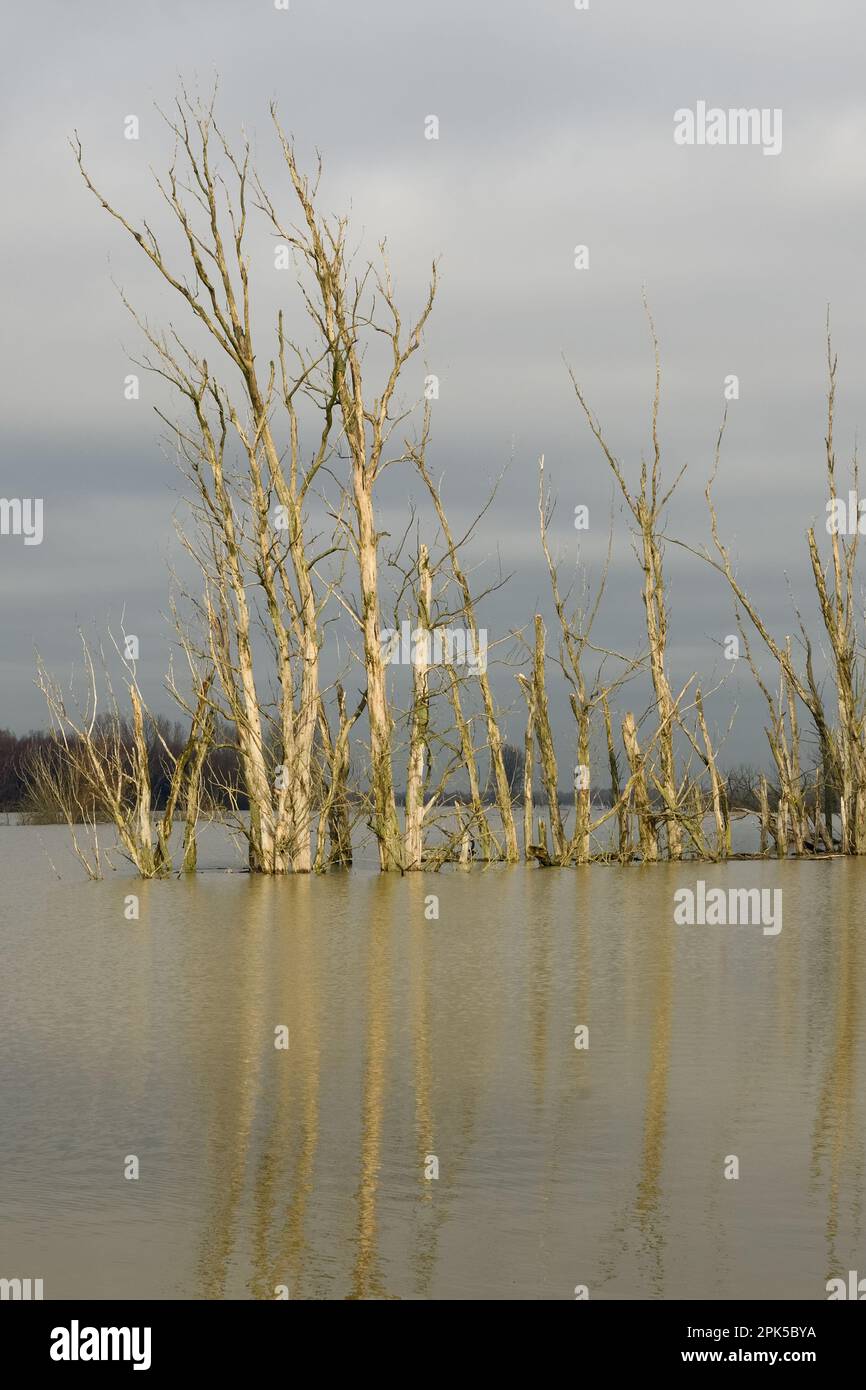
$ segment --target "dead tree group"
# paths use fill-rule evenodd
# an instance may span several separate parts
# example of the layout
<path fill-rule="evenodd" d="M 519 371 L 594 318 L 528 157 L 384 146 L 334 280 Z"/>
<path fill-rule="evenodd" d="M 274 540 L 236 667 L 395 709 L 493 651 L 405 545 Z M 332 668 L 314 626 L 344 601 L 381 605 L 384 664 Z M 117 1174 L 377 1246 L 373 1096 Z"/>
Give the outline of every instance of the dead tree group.
<path fill-rule="evenodd" d="M 670 676 L 665 516 L 681 475 L 665 482 L 659 433 L 659 344 L 648 312 L 655 363 L 650 456 L 633 477 L 616 455 L 572 372 L 575 396 L 630 518 L 644 610 L 645 642 L 637 655 L 607 649 L 596 637 L 613 542 L 599 583 L 565 581 L 550 540 L 551 496 L 541 459 L 537 516 L 557 633 L 552 644 L 542 614 L 493 643 L 498 692 L 488 664 L 463 662 L 434 636 L 460 626 L 473 652 L 482 642 L 481 605 L 491 590 L 474 591 L 466 551 L 487 508 L 456 536 L 428 458 L 432 414 L 429 399 L 414 430 L 402 397 L 437 294 L 435 263 L 417 312 L 403 319 L 383 242 L 372 262 L 356 263 L 346 219 L 320 212 L 320 168 L 306 176 L 272 106 L 271 115 L 284 176 L 279 196 L 266 190 L 246 139 L 234 148 L 223 133 L 213 107 L 181 91 L 167 122 L 174 153 L 156 184 L 168 215 L 163 233 L 115 209 L 93 180 L 77 137 L 72 145 L 86 187 L 134 242 L 174 296 L 183 317 L 160 329 L 125 299 L 147 346 L 140 365 L 169 383 L 183 409 L 160 413 L 187 484 L 188 513 L 178 533 L 197 580 L 177 586 L 171 604 L 183 673 L 170 669 L 166 684 L 188 721 L 188 740 L 172 757 L 166 804 L 155 814 L 145 753 L 147 731 L 155 722 L 142 697 L 133 660 L 122 657 L 129 717 L 101 676 L 91 645 L 84 643 L 84 691 L 77 706 L 40 663 L 38 681 L 49 706 L 55 746 L 35 762 L 30 776 L 62 810 L 89 874 L 100 875 L 97 819 L 113 823 L 121 848 L 144 877 L 196 867 L 196 823 L 217 804 L 202 778 L 209 752 L 230 733 L 239 776 L 222 788 L 218 813 L 246 839 L 250 870 L 276 875 L 349 865 L 359 830 L 371 833 L 383 872 L 430 869 L 457 858 L 567 866 L 596 860 L 723 859 L 732 853 L 731 818 L 747 811 L 758 819 L 762 853 L 864 852 L 866 848 L 866 738 L 855 568 L 858 536 L 832 531 L 826 559 L 813 528 L 806 536 L 829 669 L 816 672 L 812 638 L 798 613 L 798 642 L 774 637 L 737 575 L 707 487 L 711 546 L 692 552 L 720 574 L 731 590 L 744 653 L 765 700 L 774 787 L 762 776 L 749 809 L 731 798 L 697 674 L 677 689 Z M 287 267 L 292 300 L 262 329 L 254 284 L 260 231 L 270 235 L 275 265 Z M 517 786 L 506 765 L 505 712 L 497 700 L 510 666 L 525 703 L 522 777 Z M 573 800 L 563 801 L 548 687 L 552 672 L 573 716 Z M 399 467 L 416 493 L 397 539 L 384 531 L 378 499 L 382 476 Z M 404 682 L 396 682 L 385 632 L 387 618 L 420 634 Z M 829 399 L 825 465 L 831 502 L 838 498 L 833 433 L 836 365 L 828 337 Z M 623 698 L 646 677 L 652 694 L 643 712 Z M 806 722 L 820 755 L 807 767 L 803 752 Z M 177 865 L 171 843 L 175 819 L 186 825 Z M 536 781 L 543 790 L 544 813 L 534 827 Z"/>

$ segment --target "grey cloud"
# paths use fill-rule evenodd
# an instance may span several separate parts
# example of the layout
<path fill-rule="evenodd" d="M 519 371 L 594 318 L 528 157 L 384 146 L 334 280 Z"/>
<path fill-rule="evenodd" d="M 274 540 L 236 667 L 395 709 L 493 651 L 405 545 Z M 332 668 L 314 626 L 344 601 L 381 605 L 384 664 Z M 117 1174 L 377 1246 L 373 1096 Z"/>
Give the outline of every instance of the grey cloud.
<path fill-rule="evenodd" d="M 322 147 L 328 203 L 348 207 L 367 246 L 387 232 L 400 295 L 418 303 L 431 257 L 442 254 L 442 290 L 426 344 L 426 361 L 443 383 L 434 418 L 434 464 L 455 514 L 468 516 L 506 464 L 506 480 L 475 545 L 479 558 L 499 550 L 515 574 L 505 595 L 491 599 L 488 623 L 503 628 L 548 602 L 535 542 L 536 459 L 543 452 L 559 495 L 557 542 L 573 546 L 568 520 L 577 502 L 591 506 L 596 557 L 606 535 L 611 483 L 572 394 L 561 354 L 571 362 L 629 471 L 647 448 L 653 362 L 639 295 L 646 283 L 661 340 L 664 366 L 662 433 L 667 469 L 690 468 L 671 508 L 670 533 L 698 546 L 708 536 L 703 495 L 728 372 L 740 376 L 741 398 L 732 408 L 718 492 L 720 514 L 750 587 L 781 632 L 790 621 L 785 568 L 798 597 L 808 593 L 803 530 L 822 511 L 823 315 L 831 301 L 840 360 L 839 462 L 866 414 L 861 363 L 866 300 L 860 265 L 866 194 L 859 173 L 866 120 L 860 65 L 866 20 L 858 3 L 604 3 L 579 14 L 565 0 L 507 3 L 294 0 L 287 16 L 262 3 L 21 6 L 11 18 L 0 147 L 7 201 L 4 213 L 2 489 L 6 495 L 45 495 L 47 520 L 64 515 L 34 558 L 0 540 L 0 567 L 7 603 L 2 722 L 21 729 L 37 722 L 30 683 L 32 637 L 65 660 L 76 620 L 115 612 L 121 589 L 157 615 L 165 606 L 177 481 L 160 448 L 149 385 L 138 404 L 123 402 L 121 384 L 140 339 L 111 285 L 112 275 L 157 324 L 175 311 L 146 264 L 80 185 L 65 138 L 79 128 L 96 181 L 136 217 L 158 207 L 147 168 L 162 165 L 169 146 L 150 103 L 170 103 L 178 72 L 205 88 L 221 72 L 221 113 L 229 133 L 248 123 L 265 178 L 279 173 L 266 110 L 272 95 L 306 155 Z M 717 654 L 708 635 L 730 627 L 730 603 L 719 581 L 695 559 L 670 550 L 674 667 L 713 670 Z M 673 111 L 696 100 L 784 108 L 784 152 L 774 161 L 754 149 L 677 149 L 672 142 Z M 617 508 L 615 561 L 602 622 L 612 644 L 636 640 L 642 612 L 625 519 Z M 761 757 L 760 708 L 743 688 L 736 746 Z M 122 141 L 119 123 L 132 110 L 145 122 L 139 144 Z M 263 321 L 276 305 L 274 281 L 262 275 L 257 304 Z M 394 476 L 382 496 L 396 525 L 405 491 Z M 590 272 L 573 270 L 575 244 L 590 245 Z M 140 519 L 129 545 L 118 542 L 129 507 Z M 423 117 L 440 116 L 441 140 L 423 140 Z"/>

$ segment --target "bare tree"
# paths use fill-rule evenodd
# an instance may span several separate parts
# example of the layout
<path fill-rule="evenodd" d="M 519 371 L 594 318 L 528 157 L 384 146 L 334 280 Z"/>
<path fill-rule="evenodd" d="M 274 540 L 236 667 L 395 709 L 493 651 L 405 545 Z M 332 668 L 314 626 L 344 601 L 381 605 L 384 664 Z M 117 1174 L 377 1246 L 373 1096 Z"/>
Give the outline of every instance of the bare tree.
<path fill-rule="evenodd" d="M 640 563 L 643 575 L 643 595 L 650 667 L 660 727 L 658 788 L 665 804 L 665 825 L 670 858 L 679 859 L 683 852 L 680 799 L 675 764 L 674 735 L 675 730 L 674 703 L 666 668 L 668 625 L 664 570 L 663 513 L 684 471 L 680 472 L 666 491 L 662 490 L 661 455 L 658 428 L 661 374 L 659 348 L 653 320 L 644 296 L 644 302 L 652 338 L 655 366 L 655 385 L 651 415 L 653 457 L 650 467 L 642 460 L 637 491 L 629 487 L 619 461 L 612 452 L 573 372 L 569 369 L 576 396 L 636 524 Z"/>
<path fill-rule="evenodd" d="M 37 666 L 37 683 L 46 699 L 56 748 L 65 771 L 55 777 L 53 787 L 70 825 L 78 811 L 84 811 L 85 820 L 95 824 L 97 811 L 114 825 L 122 850 L 145 879 L 170 873 L 172 865 L 169 844 L 175 809 L 184 787 L 190 787 L 190 777 L 198 778 L 212 728 L 204 717 L 193 722 L 185 748 L 173 763 L 167 804 L 159 825 L 154 824 L 148 749 L 145 722 L 153 722 L 141 699 L 132 662 L 125 662 L 127 692 L 131 709 L 131 723 L 123 720 L 103 658 L 103 683 L 106 689 L 107 711 L 99 715 L 99 683 L 96 664 L 85 637 L 81 634 L 85 687 L 82 709 L 73 696 L 67 697 L 39 658 Z M 196 781 L 187 802 L 186 867 L 194 841 L 194 822 L 189 818 L 198 812 L 198 789 Z"/>
<path fill-rule="evenodd" d="M 433 306 L 436 287 L 435 263 L 425 303 L 416 318 L 405 331 L 395 295 L 384 242 L 380 246 L 379 265 L 368 263 L 360 275 L 352 280 L 347 249 L 347 220 L 320 217 L 315 206 L 318 177 L 313 185 L 299 171 L 293 146 L 281 129 L 273 105 L 272 115 L 301 217 L 300 229 L 285 222 L 259 182 L 258 194 L 275 233 L 296 251 L 312 277 L 316 297 L 308 295 L 309 312 L 323 340 L 349 458 L 349 480 L 355 523 L 351 538 L 359 574 L 359 609 L 354 615 L 362 632 L 367 684 L 367 716 L 369 725 L 374 824 L 382 870 L 400 870 L 403 865 L 403 844 L 396 811 L 391 746 L 392 724 L 382 652 L 379 583 L 379 543 L 374 510 L 374 488 L 386 461 L 385 452 L 394 429 L 403 417 L 396 405 L 396 391 L 405 366 L 420 344 L 422 333 Z M 365 379 L 362 344 L 381 335 L 387 346 L 388 362 L 378 392 L 371 391 Z"/>
<path fill-rule="evenodd" d="M 518 862 L 519 852 L 513 809 L 513 790 L 507 774 L 503 754 L 503 741 L 487 669 L 480 669 L 477 676 L 483 704 L 488 749 L 493 778 L 496 801 L 505 843 L 504 856 L 507 862 Z M 454 579 L 461 595 L 463 619 L 467 625 L 468 633 L 477 651 L 479 639 L 476 602 L 460 558 L 460 550 L 472 534 L 480 519 L 492 501 L 492 494 L 479 516 L 475 517 L 466 534 L 456 543 L 447 518 L 439 486 L 435 484 L 427 466 L 424 444 L 411 451 L 413 460 L 431 498 L 445 543 Z M 423 440 L 426 444 L 430 418 L 428 405 L 425 417 Z"/>
<path fill-rule="evenodd" d="M 425 773 L 429 758 L 430 693 L 429 685 L 432 654 L 429 649 L 431 636 L 432 584 L 428 546 L 421 545 L 418 563 L 418 597 L 417 620 L 420 640 L 415 643 L 412 667 L 412 695 L 405 805 L 405 821 L 403 862 L 406 869 L 420 869 L 423 861 L 423 835 L 425 812 Z"/>
<path fill-rule="evenodd" d="M 828 641 L 831 677 L 836 692 L 837 726 L 833 727 L 813 665 L 813 645 L 800 612 L 796 612 L 803 657 L 801 668 L 795 663 L 791 639 L 777 640 L 738 578 L 729 549 L 721 539 L 712 490 L 717 475 L 726 423 L 726 413 L 718 433 L 713 468 L 705 491 L 715 554 L 677 542 L 702 558 L 726 579 L 737 605 L 746 616 L 779 670 L 779 700 L 771 697 L 746 644 L 750 665 L 771 711 L 768 738 L 780 781 L 780 804 L 777 814 L 777 851 L 786 852 L 790 834 L 797 852 L 802 852 L 806 812 L 799 752 L 798 704 L 804 706 L 814 726 L 821 758 L 821 784 L 825 800 L 824 821 L 830 839 L 833 813 L 833 792 L 837 787 L 843 853 L 866 853 L 866 703 L 858 629 L 859 601 L 853 590 L 859 533 L 856 520 L 849 536 L 832 522 L 841 505 L 837 490 L 834 430 L 837 359 L 832 348 L 828 316 L 827 341 L 828 392 L 825 467 L 828 489 L 829 561 L 822 561 L 814 527 L 807 528 L 807 544 L 821 618 Z M 850 469 L 855 498 L 859 481 L 856 454 Z"/>
<path fill-rule="evenodd" d="M 199 506 L 211 539 L 204 608 L 213 632 L 213 659 L 236 727 L 250 814 L 250 865 L 264 872 L 311 869 L 313 743 L 320 717 L 319 662 L 321 595 L 316 592 L 314 555 L 306 531 L 305 508 L 315 477 L 330 458 L 342 369 L 337 338 L 320 322 L 320 342 L 311 352 L 287 340 L 279 315 L 275 353 L 263 374 L 251 310 L 250 265 L 244 242 L 251 201 L 270 214 L 271 205 L 252 169 L 248 141 L 234 154 L 215 120 L 213 103 L 192 102 L 183 90 L 167 123 L 175 141 L 175 155 L 158 187 L 187 247 L 188 266 L 174 266 L 148 222 L 138 229 L 99 193 L 85 167 L 77 135 L 74 147 L 84 181 L 106 210 L 123 226 L 213 341 L 227 376 L 216 376 L 204 355 L 174 330 L 160 335 L 138 318 L 156 358 L 145 362 L 177 388 L 192 408 L 193 427 L 175 426 L 179 446 L 198 489 Z M 274 649 L 278 688 L 276 723 L 280 743 L 277 779 L 269 763 L 260 692 L 254 670 L 249 580 L 252 573 L 260 589 Z M 298 408 L 301 397 L 323 418 L 317 441 L 309 456 L 302 453 Z M 240 496 L 228 481 L 225 456 L 230 434 L 247 460 Z M 297 172 L 291 148 L 283 141 L 294 185 L 304 211 L 311 213 L 307 185 Z M 272 496 L 281 510 L 282 544 L 268 513 Z M 274 416 L 279 407 L 284 426 L 285 450 L 278 443 Z M 314 261 L 313 242 L 303 247 Z"/>

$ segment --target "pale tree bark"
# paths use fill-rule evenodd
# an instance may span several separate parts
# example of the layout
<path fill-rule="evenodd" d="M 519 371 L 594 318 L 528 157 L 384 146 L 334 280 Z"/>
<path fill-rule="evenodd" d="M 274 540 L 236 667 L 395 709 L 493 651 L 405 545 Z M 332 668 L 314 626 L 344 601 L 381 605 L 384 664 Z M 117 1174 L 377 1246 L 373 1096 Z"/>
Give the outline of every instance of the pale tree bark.
<path fill-rule="evenodd" d="M 619 767 L 616 750 L 614 744 L 610 711 L 607 695 L 603 693 L 602 701 L 612 798 L 617 807 L 618 855 L 621 863 L 627 863 L 631 854 L 629 831 L 628 808 L 623 800 L 620 788 Z"/>
<path fill-rule="evenodd" d="M 411 327 L 405 333 L 382 244 L 380 270 L 368 265 L 360 280 L 351 281 L 347 264 L 345 219 L 327 222 L 315 212 L 315 190 L 298 170 L 293 146 L 282 131 L 273 105 L 272 115 L 303 220 L 302 233 L 286 225 L 259 183 L 258 191 L 275 231 L 301 255 L 314 279 L 317 301 L 309 309 L 324 335 L 332 368 L 334 393 L 350 458 L 349 483 L 354 511 L 354 544 L 359 574 L 359 610 L 356 616 L 363 634 L 374 822 L 382 870 L 402 870 L 403 848 L 395 800 L 391 744 L 393 725 L 389 704 L 381 640 L 378 540 L 373 499 L 375 485 L 384 461 L 384 451 L 398 418 L 391 413 L 400 376 L 419 344 L 436 295 L 436 268 L 434 264 L 427 300 Z M 362 340 L 382 334 L 389 349 L 389 365 L 380 393 L 373 398 L 364 382 Z M 368 277 L 375 283 L 375 297 L 384 305 L 385 321 L 375 318 L 376 304 L 369 305 L 364 297 Z"/>
<path fill-rule="evenodd" d="M 631 712 L 627 712 L 624 719 L 622 729 L 624 747 L 631 774 L 632 795 L 637 821 L 641 856 L 644 863 L 658 861 L 659 850 L 655 816 L 653 815 L 648 789 L 643 757 L 641 753 L 634 716 Z"/>
<path fill-rule="evenodd" d="M 795 851 L 799 856 L 805 854 L 806 804 L 804 789 L 804 777 L 801 765 L 800 752 L 800 736 L 796 694 L 789 679 L 785 678 L 783 671 L 784 702 L 787 708 L 790 741 L 788 746 L 787 775 L 789 793 L 788 798 L 792 819 L 792 834 Z M 787 645 L 789 664 L 791 664 L 790 640 Z M 782 701 L 780 695 L 780 715 Z"/>
<path fill-rule="evenodd" d="M 767 705 L 768 721 L 765 731 L 778 778 L 779 799 L 773 832 L 778 855 L 787 854 L 789 836 L 793 838 L 796 854 L 805 853 L 804 843 L 806 811 L 800 763 L 799 732 L 790 638 L 782 649 L 784 658 L 780 666 L 778 694 L 775 698 L 762 677 L 745 632 L 740 626 L 740 636 L 753 677 Z"/>
<path fill-rule="evenodd" d="M 175 762 L 163 816 L 157 826 L 157 867 L 171 866 L 170 840 L 178 806 L 183 798 L 185 824 L 183 846 L 182 868 L 186 872 L 195 871 L 197 861 L 197 826 L 201 805 L 201 786 L 204 763 L 213 741 L 214 727 L 214 713 L 208 696 L 215 673 L 211 671 L 199 681 L 196 702 L 191 721 L 190 732 L 185 746 Z M 170 752 L 162 741 L 165 753 Z"/>
<path fill-rule="evenodd" d="M 160 357 L 153 369 L 167 377 L 193 403 L 199 432 L 198 448 L 212 471 L 208 487 L 200 470 L 193 469 L 209 524 L 218 529 L 223 552 L 214 582 L 222 589 L 217 606 L 233 631 L 220 638 L 219 678 L 230 674 L 226 696 L 233 709 L 250 812 L 250 867 L 264 872 L 305 871 L 311 867 L 311 795 L 313 744 L 319 708 L 319 611 L 305 535 L 304 502 L 313 479 L 330 454 L 330 433 L 337 392 L 326 362 L 332 345 L 306 356 L 298 350 L 298 369 L 290 380 L 280 320 L 281 401 L 276 389 L 273 356 L 266 384 L 258 374 L 252 321 L 248 258 L 244 246 L 250 190 L 250 149 L 246 141 L 237 157 L 219 131 L 211 106 L 191 103 L 184 92 L 169 123 L 178 154 L 158 186 L 181 232 L 192 274 L 172 266 L 148 223 L 140 231 L 102 197 L 84 167 L 80 143 L 73 145 L 87 187 L 126 230 L 212 338 L 226 367 L 241 380 L 244 406 L 236 408 L 200 353 L 193 352 L 173 330 L 170 339 L 144 329 Z M 276 649 L 282 776 L 269 767 L 253 664 L 247 585 L 251 566 L 262 588 Z M 228 416 L 247 452 L 247 485 L 253 528 L 253 555 L 246 557 L 237 529 L 232 498 L 221 466 Z M 301 467 L 295 396 L 300 392 L 324 413 L 321 437 L 309 463 Z M 275 551 L 266 513 L 271 490 L 286 513 L 288 571 Z M 278 402 L 283 406 L 289 440 L 287 467 L 274 434 L 273 411 Z M 227 161 L 228 176 L 214 171 L 211 146 Z M 218 417 L 216 439 L 205 416 L 207 405 Z"/>
<path fill-rule="evenodd" d="M 705 716 L 701 692 L 699 688 L 695 695 L 698 723 L 704 746 L 704 761 L 709 774 L 711 798 L 716 832 L 716 857 L 722 859 L 727 858 L 731 850 L 731 837 L 727 793 L 724 782 L 718 771 L 714 750 Z"/>
<path fill-rule="evenodd" d="M 514 814 L 512 793 L 504 763 L 503 743 L 488 673 L 485 669 L 479 671 L 477 677 L 482 700 L 487 736 L 487 744 L 493 778 L 495 797 L 504 839 L 504 857 L 507 862 L 517 862 L 520 858 Z M 411 450 L 413 460 L 429 492 L 445 542 L 454 578 L 462 598 L 462 613 L 475 650 L 479 650 L 479 628 L 475 602 L 467 576 L 460 561 L 459 547 L 455 540 L 446 514 L 439 487 L 435 484 L 427 467 L 424 447 Z M 425 418 L 424 439 L 429 428 L 429 406 Z M 471 534 L 477 519 L 466 534 Z M 489 842 L 489 837 L 485 828 L 484 837 Z"/>
<path fill-rule="evenodd" d="M 572 708 L 578 727 L 578 764 L 575 770 L 575 827 L 569 854 L 577 863 L 586 864 L 590 859 L 591 790 L 590 785 L 590 730 L 589 707 L 573 692 L 570 697 Z"/>
<path fill-rule="evenodd" d="M 577 728 L 577 765 L 575 769 L 575 826 L 572 838 L 566 849 L 564 862 L 587 863 L 590 857 L 591 833 L 591 796 L 590 773 L 592 715 L 600 703 L 605 708 L 609 750 L 611 745 L 607 700 L 612 691 L 631 675 L 639 663 L 617 653 L 596 648 L 591 641 L 592 630 L 604 595 L 613 542 L 612 527 L 608 537 L 608 548 L 603 570 L 593 598 L 584 579 L 584 601 L 575 613 L 568 612 L 568 595 L 563 594 L 559 580 L 559 569 L 552 556 L 548 540 L 548 527 L 553 508 L 544 484 L 544 455 L 539 459 L 539 483 L 538 506 L 540 539 L 547 566 L 561 637 L 560 663 L 564 676 L 572 687 L 569 697 Z M 590 691 L 584 671 L 584 662 L 588 652 L 598 656 L 598 668 Z M 620 676 L 606 685 L 603 680 L 604 662 L 614 657 L 622 668 Z"/>
<path fill-rule="evenodd" d="M 141 699 L 135 683 L 129 683 L 129 694 L 132 711 L 132 759 L 133 765 L 131 779 L 134 791 L 134 802 L 130 829 L 138 847 L 139 859 L 138 867 L 143 877 L 152 877 L 157 871 L 156 857 L 153 846 L 152 803 L 148 754 L 145 738 L 143 712 Z"/>
<path fill-rule="evenodd" d="M 549 716 L 545 671 L 546 651 L 546 634 L 542 617 L 538 613 L 535 617 L 535 641 L 533 663 L 533 698 L 534 720 L 542 778 L 547 797 L 551 828 L 553 857 L 558 862 L 563 863 L 566 847 L 559 804 L 557 763 Z"/>
<path fill-rule="evenodd" d="M 848 539 L 837 524 L 830 530 L 830 583 L 819 553 L 814 528 L 810 527 L 807 534 L 809 553 L 823 624 L 829 640 L 837 699 L 838 736 L 837 743 L 841 807 L 843 852 L 858 855 L 866 853 L 866 703 L 857 629 L 859 596 L 854 593 L 855 571 L 860 532 L 857 517 Z M 838 501 L 835 472 L 834 422 L 837 360 L 832 348 L 828 324 L 827 340 L 828 392 L 827 432 L 825 437 L 826 471 L 831 506 L 835 511 Z M 852 471 L 853 493 L 858 494 L 859 471 L 855 455 Z"/>
<path fill-rule="evenodd" d="M 768 851 L 770 836 L 770 813 L 767 777 L 762 773 L 759 780 L 759 812 L 760 834 L 760 853 L 765 856 Z"/>
<path fill-rule="evenodd" d="M 598 422 L 589 407 L 572 371 L 571 378 L 577 398 L 635 521 L 638 533 L 639 557 L 643 574 L 643 596 L 651 675 L 657 707 L 658 725 L 661 735 L 658 739 L 659 774 L 656 780 L 665 804 L 665 821 L 669 856 L 676 861 L 683 853 L 680 799 L 676 774 L 674 745 L 675 723 L 675 705 L 666 670 L 668 622 L 664 570 L 664 546 L 662 536 L 662 515 L 682 475 L 682 469 L 666 492 L 662 492 L 661 455 L 658 428 L 661 371 L 658 343 L 652 318 L 644 300 L 654 348 L 655 382 L 651 419 L 653 457 L 651 467 L 642 461 L 638 491 L 629 488 L 620 464 L 609 447 Z"/>
<path fill-rule="evenodd" d="M 799 766 L 794 767 L 798 701 L 808 710 L 817 735 L 822 765 L 826 824 L 832 834 L 833 790 L 839 788 L 844 853 L 857 853 L 866 851 L 866 823 L 859 818 L 866 813 L 866 798 L 858 802 L 859 786 L 866 788 L 866 747 L 864 743 L 864 712 L 854 600 L 854 571 L 859 537 L 856 526 L 849 540 L 831 529 L 830 583 L 819 553 L 814 528 L 806 532 L 809 554 L 823 622 L 828 636 L 838 708 L 838 729 L 833 730 L 813 668 L 812 643 L 798 612 L 797 616 L 805 658 L 802 674 L 793 662 L 790 638 L 783 643 L 775 639 L 756 606 L 737 577 L 729 551 L 720 536 L 712 489 L 718 472 L 727 416 L 726 412 L 717 436 L 713 469 L 705 490 L 715 554 L 676 542 L 700 557 L 725 578 L 739 608 L 744 612 L 779 669 L 781 694 L 778 712 L 750 654 L 750 665 L 771 711 L 768 737 L 779 774 L 781 799 L 784 803 L 781 827 L 787 836 L 792 809 L 795 847 L 802 841 L 805 814 Z M 836 359 L 832 351 L 828 325 L 827 352 L 829 385 L 825 462 L 831 508 L 838 504 L 835 476 L 834 427 Z M 763 840 L 770 825 L 769 808 L 761 815 Z M 853 479 L 856 493 L 858 468 L 854 458 Z"/>
<path fill-rule="evenodd" d="M 406 783 L 403 864 L 406 869 L 417 870 L 423 867 L 426 766 L 429 755 L 428 741 L 430 717 L 429 675 L 431 660 L 430 645 L 431 641 L 432 585 L 428 547 L 421 544 L 418 563 L 418 592 L 417 629 L 422 635 L 413 652 L 409 747 Z"/>
<path fill-rule="evenodd" d="M 214 714 L 209 708 L 203 714 L 200 730 L 200 735 L 195 743 L 186 768 L 184 808 L 184 830 L 182 868 L 184 872 L 195 872 L 197 865 L 198 846 L 197 841 L 197 829 L 201 812 L 203 771 L 209 748 L 212 742 L 214 727 Z"/>
<path fill-rule="evenodd" d="M 449 665 L 447 671 L 450 689 L 450 695 L 460 747 L 462 762 L 466 769 L 469 781 L 470 797 L 474 821 L 478 828 L 482 851 L 482 857 L 486 862 L 493 857 L 494 844 L 483 802 L 475 748 L 470 724 L 463 711 L 458 678 L 455 668 Z"/>
<path fill-rule="evenodd" d="M 349 792 L 350 748 L 350 733 L 366 707 L 366 693 L 362 697 L 351 716 L 347 710 L 345 692 L 341 684 L 336 682 L 338 724 L 337 737 L 332 739 L 323 700 L 320 704 L 320 728 L 325 756 L 328 768 L 329 781 L 324 802 L 320 812 L 315 867 L 319 873 L 325 866 L 325 839 L 324 828 L 327 824 L 330 850 L 328 861 L 331 865 L 350 866 L 353 861 Z"/>
<path fill-rule="evenodd" d="M 534 739 L 535 731 L 535 706 L 534 683 L 523 677 L 518 677 L 524 692 L 527 704 L 527 716 L 524 745 L 523 792 L 523 831 L 524 857 L 528 862 L 531 858 L 530 847 L 532 842 L 533 802 Z"/>

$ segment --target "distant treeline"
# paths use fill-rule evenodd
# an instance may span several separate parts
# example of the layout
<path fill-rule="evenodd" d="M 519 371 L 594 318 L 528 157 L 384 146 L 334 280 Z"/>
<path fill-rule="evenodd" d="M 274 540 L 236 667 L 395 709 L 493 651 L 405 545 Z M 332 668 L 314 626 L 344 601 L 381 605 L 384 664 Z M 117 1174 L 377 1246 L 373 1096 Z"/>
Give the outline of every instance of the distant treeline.
<path fill-rule="evenodd" d="M 33 771 L 47 760 L 71 763 L 64 755 L 63 745 L 52 733 L 40 729 L 21 736 L 0 728 L 0 813 L 19 813 L 36 823 L 63 822 L 63 807 L 48 800 Z M 228 725 L 220 731 L 204 762 L 203 781 L 208 803 L 214 808 L 248 809 L 233 729 Z M 186 745 L 189 729 L 181 722 L 155 715 L 145 735 L 153 810 L 164 810 L 170 794 L 173 770 Z M 760 770 L 743 764 L 724 774 L 731 808 L 757 810 Z M 506 742 L 501 749 L 514 804 L 523 804 L 524 756 L 521 750 Z M 118 741 L 132 761 L 134 744 L 132 727 L 121 720 L 116 730 Z M 612 806 L 616 799 L 610 787 L 593 789 L 592 798 L 597 805 Z M 457 787 L 444 798 L 445 804 L 467 802 L 471 792 Z M 537 787 L 533 789 L 533 805 L 546 805 L 547 792 Z M 564 806 L 574 798 L 573 789 L 560 789 L 559 800 Z M 487 805 L 495 804 L 495 789 L 489 784 L 482 797 Z M 395 793 L 398 804 L 404 804 L 406 794 L 400 790 Z M 101 807 L 95 809 L 96 819 L 103 819 Z"/>
<path fill-rule="evenodd" d="M 0 730 L 0 811 L 20 813 L 35 823 L 63 822 L 66 818 L 63 809 L 46 794 L 43 780 L 36 771 L 49 763 L 71 772 L 75 759 L 67 754 L 63 742 L 50 732 L 34 730 L 20 737 L 7 730 Z M 144 731 L 153 810 L 164 810 L 170 793 L 172 772 L 187 742 L 188 731 L 182 723 L 155 716 Z M 247 810 L 247 803 L 240 774 L 233 730 L 223 729 L 204 761 L 203 782 L 210 800 L 216 804 L 234 804 L 238 809 Z M 127 721 L 119 720 L 110 725 L 107 717 L 96 723 L 102 724 L 106 743 L 118 743 L 131 766 L 134 756 L 133 730 Z M 89 796 L 82 790 L 81 803 L 96 820 L 111 819 L 99 805 L 93 805 Z M 75 748 L 75 740 L 69 739 L 70 748 Z"/>

